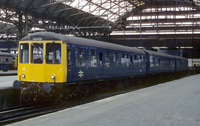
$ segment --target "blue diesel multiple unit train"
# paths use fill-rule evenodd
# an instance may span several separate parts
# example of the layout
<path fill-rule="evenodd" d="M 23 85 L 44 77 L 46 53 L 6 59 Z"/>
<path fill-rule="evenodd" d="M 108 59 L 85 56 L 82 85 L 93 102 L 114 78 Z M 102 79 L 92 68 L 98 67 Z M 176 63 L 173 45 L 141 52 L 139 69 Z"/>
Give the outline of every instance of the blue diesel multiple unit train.
<path fill-rule="evenodd" d="M 188 69 L 188 62 L 186 58 L 171 55 L 150 51 L 138 49 L 134 47 L 130 47 L 94 40 L 76 37 L 68 36 L 63 35 L 49 32 L 42 32 L 29 35 L 23 38 L 19 43 L 18 80 L 14 82 L 14 88 L 23 90 L 27 95 L 27 92 L 32 92 L 31 89 L 35 90 L 39 87 L 38 91 L 47 92 L 47 93 L 54 92 L 61 86 L 58 85 L 81 84 L 79 83 L 73 83 L 82 81 L 86 82 L 92 80 L 106 79 L 133 76 L 161 73 L 183 71 Z M 40 63 L 34 61 L 34 57 L 40 58 Z M 37 96 L 37 91 L 35 95 Z"/>

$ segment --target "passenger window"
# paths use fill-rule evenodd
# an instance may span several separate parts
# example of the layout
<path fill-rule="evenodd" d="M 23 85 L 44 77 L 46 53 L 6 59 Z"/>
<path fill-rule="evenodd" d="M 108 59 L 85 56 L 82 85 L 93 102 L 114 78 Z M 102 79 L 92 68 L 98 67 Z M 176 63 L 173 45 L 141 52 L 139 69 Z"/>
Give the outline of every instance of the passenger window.
<path fill-rule="evenodd" d="M 121 62 L 122 67 L 126 66 L 126 57 L 124 53 L 122 53 Z"/>
<path fill-rule="evenodd" d="M 96 50 L 89 50 L 89 67 L 97 67 L 97 61 Z"/>
<path fill-rule="evenodd" d="M 29 63 L 29 44 L 27 43 L 24 43 L 20 44 L 20 53 L 19 62 L 22 63 Z"/>
<path fill-rule="evenodd" d="M 114 53 L 113 60 L 115 68 L 116 67 L 120 66 L 119 65 L 119 54 L 118 53 Z"/>
<path fill-rule="evenodd" d="M 143 67 L 143 56 L 140 55 L 139 58 L 139 67 Z"/>
<path fill-rule="evenodd" d="M 130 64 L 130 59 L 129 54 L 127 54 L 126 59 L 126 64 L 128 68 Z"/>
<path fill-rule="evenodd" d="M 130 63 L 132 63 L 133 62 L 132 57 L 131 55 L 130 57 Z"/>
<path fill-rule="evenodd" d="M 110 67 L 111 60 L 111 56 L 110 52 L 106 52 L 105 55 L 105 65 L 106 67 Z"/>
<path fill-rule="evenodd" d="M 150 67 L 154 67 L 154 63 L 155 57 L 154 56 L 150 56 Z"/>
<path fill-rule="evenodd" d="M 42 64 L 43 62 L 43 43 L 31 43 L 31 63 L 38 64 Z"/>
<path fill-rule="evenodd" d="M 137 66 L 138 61 L 137 56 L 138 55 L 134 55 L 134 62 L 133 60 L 134 66 Z"/>
<path fill-rule="evenodd" d="M 9 58 L 5 58 L 5 62 L 8 63 L 9 62 Z"/>
<path fill-rule="evenodd" d="M 46 46 L 46 63 L 49 64 L 60 64 L 61 62 L 61 44 L 57 43 L 47 43 Z"/>
<path fill-rule="evenodd" d="M 134 55 L 134 60 L 137 60 L 137 55 Z"/>
<path fill-rule="evenodd" d="M 85 50 L 81 48 L 77 48 L 75 54 L 76 52 L 76 67 L 85 67 Z"/>
<path fill-rule="evenodd" d="M 128 67 L 130 62 L 129 55 L 127 54 L 122 53 L 121 61 L 122 67 Z"/>
<path fill-rule="evenodd" d="M 99 65 L 102 66 L 103 62 L 103 54 L 101 53 L 99 53 Z"/>
<path fill-rule="evenodd" d="M 67 51 L 67 64 L 70 65 L 72 64 L 71 59 L 71 50 L 69 48 Z"/>

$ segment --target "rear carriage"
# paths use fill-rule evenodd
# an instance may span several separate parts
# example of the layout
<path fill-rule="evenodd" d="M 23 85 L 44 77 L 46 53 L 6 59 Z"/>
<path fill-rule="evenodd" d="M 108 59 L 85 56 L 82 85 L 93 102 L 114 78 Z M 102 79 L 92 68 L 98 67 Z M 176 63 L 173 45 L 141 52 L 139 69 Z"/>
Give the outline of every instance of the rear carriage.
<path fill-rule="evenodd" d="M 11 54 L 7 53 L 0 53 L 0 70 L 7 71 L 13 67 L 13 56 Z"/>

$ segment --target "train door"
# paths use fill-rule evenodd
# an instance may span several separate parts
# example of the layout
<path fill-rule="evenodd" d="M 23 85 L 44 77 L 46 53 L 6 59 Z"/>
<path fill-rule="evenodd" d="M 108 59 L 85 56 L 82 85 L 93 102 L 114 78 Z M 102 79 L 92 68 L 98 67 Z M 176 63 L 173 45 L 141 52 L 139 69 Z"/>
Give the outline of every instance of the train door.
<path fill-rule="evenodd" d="M 103 50 L 99 50 L 98 53 L 98 63 L 99 69 L 99 73 L 98 77 L 101 78 L 105 77 L 104 76 L 104 51 Z"/>
<path fill-rule="evenodd" d="M 74 67 L 75 63 L 74 65 L 75 60 L 74 57 L 75 53 L 74 55 L 75 51 L 74 53 L 74 48 L 72 48 L 72 46 L 68 44 L 67 47 L 67 82 L 74 81 L 73 79 L 74 77 Z"/>

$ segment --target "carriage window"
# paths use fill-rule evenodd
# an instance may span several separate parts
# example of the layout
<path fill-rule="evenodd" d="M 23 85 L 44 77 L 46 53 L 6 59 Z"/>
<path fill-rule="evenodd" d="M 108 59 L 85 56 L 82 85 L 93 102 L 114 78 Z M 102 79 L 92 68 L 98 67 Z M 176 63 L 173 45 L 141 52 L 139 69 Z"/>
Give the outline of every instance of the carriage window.
<path fill-rule="evenodd" d="M 123 53 L 122 52 L 121 63 L 122 67 L 126 66 L 126 55 Z"/>
<path fill-rule="evenodd" d="M 118 53 L 114 53 L 113 59 L 114 65 L 114 66 L 118 67 L 119 65 L 119 54 Z"/>
<path fill-rule="evenodd" d="M 111 59 L 111 53 L 110 52 L 106 52 L 105 55 L 105 65 L 106 67 L 110 67 Z"/>
<path fill-rule="evenodd" d="M 46 46 L 46 63 L 49 64 L 60 64 L 61 62 L 61 44 L 57 43 L 53 43 L 55 42 L 51 43 L 47 43 Z"/>
<path fill-rule="evenodd" d="M 22 43 L 24 44 L 20 44 L 20 60 L 19 58 L 20 63 L 29 63 L 29 44 L 27 43 Z"/>
<path fill-rule="evenodd" d="M 134 60 L 137 60 L 137 55 L 134 55 Z"/>
<path fill-rule="evenodd" d="M 130 63 L 133 63 L 133 60 L 131 55 L 130 58 Z"/>
<path fill-rule="evenodd" d="M 5 62 L 8 63 L 9 62 L 9 58 L 5 58 Z"/>
<path fill-rule="evenodd" d="M 32 43 L 31 46 L 31 63 L 38 64 L 42 64 L 43 62 L 43 43 Z"/>
<path fill-rule="evenodd" d="M 85 67 L 85 50 L 81 48 L 77 48 L 76 51 L 76 67 Z"/>
<path fill-rule="evenodd" d="M 67 64 L 70 65 L 72 64 L 71 59 L 71 50 L 68 49 L 67 52 Z"/>
<path fill-rule="evenodd" d="M 133 60 L 134 66 L 137 66 L 138 65 L 138 61 L 139 61 L 137 57 L 139 56 L 135 55 L 134 56 L 134 62 Z"/>
<path fill-rule="evenodd" d="M 155 57 L 154 56 L 150 56 L 150 67 L 154 67 Z"/>
<path fill-rule="evenodd" d="M 99 53 L 99 65 L 102 66 L 103 62 L 103 54 L 101 53 Z"/>
<path fill-rule="evenodd" d="M 96 50 L 89 50 L 89 67 L 97 67 L 97 61 Z"/>
<path fill-rule="evenodd" d="M 142 67 L 143 67 L 143 56 L 141 55 L 140 54 L 139 59 L 138 63 L 139 61 L 139 66 Z"/>

